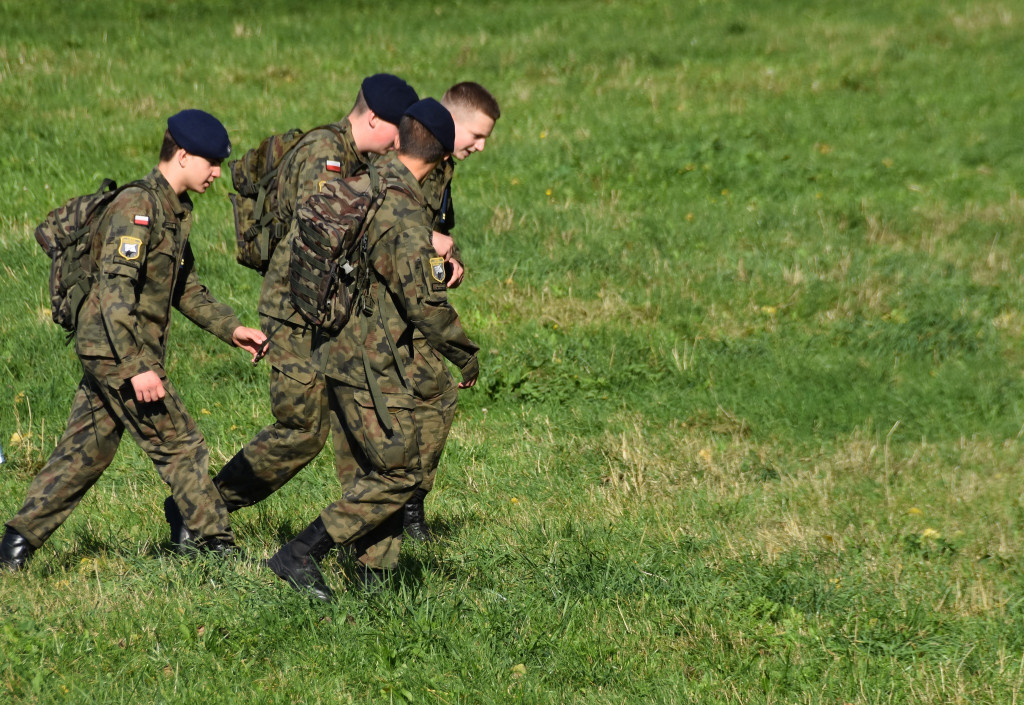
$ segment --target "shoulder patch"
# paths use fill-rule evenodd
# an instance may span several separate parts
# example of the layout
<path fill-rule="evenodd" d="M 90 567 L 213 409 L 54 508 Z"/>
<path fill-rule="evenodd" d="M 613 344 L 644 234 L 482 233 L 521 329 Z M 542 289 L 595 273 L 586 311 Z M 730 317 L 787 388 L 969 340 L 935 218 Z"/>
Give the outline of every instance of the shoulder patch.
<path fill-rule="evenodd" d="M 432 257 L 429 261 L 431 272 L 431 274 L 435 281 L 443 283 L 445 280 L 445 276 L 444 259 L 441 257 Z"/>
<path fill-rule="evenodd" d="M 133 221 L 135 225 L 147 226 L 150 224 L 150 220 L 149 216 L 145 215 L 140 215 L 138 214 L 134 216 Z"/>
<path fill-rule="evenodd" d="M 141 251 L 142 241 L 138 238 L 126 236 L 121 236 L 118 250 L 118 254 L 126 260 L 135 260 L 140 257 Z"/>
<path fill-rule="evenodd" d="M 341 162 L 337 160 L 326 160 L 326 170 L 329 171 L 339 173 L 341 172 Z"/>

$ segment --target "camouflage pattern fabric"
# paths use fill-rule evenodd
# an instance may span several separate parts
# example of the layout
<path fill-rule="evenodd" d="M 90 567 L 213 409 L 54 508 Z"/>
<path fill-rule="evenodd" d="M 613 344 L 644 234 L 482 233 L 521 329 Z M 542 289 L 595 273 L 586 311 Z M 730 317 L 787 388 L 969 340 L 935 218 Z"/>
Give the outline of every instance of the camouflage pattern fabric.
<path fill-rule="evenodd" d="M 271 406 L 275 421 L 261 429 L 242 451 L 252 470 L 235 468 L 217 475 L 214 481 L 231 509 L 253 505 L 279 489 L 315 458 L 326 443 L 330 427 L 324 376 L 310 360 L 312 334 L 290 302 L 289 260 L 296 229 L 290 226 L 288 233 L 275 250 L 264 278 L 259 305 L 262 330 L 271 338 L 267 359 L 271 366 L 270 381 Z M 283 218 L 291 218 L 299 202 L 319 191 L 321 184 L 332 179 L 349 177 L 366 166 L 351 137 L 351 126 L 346 117 L 340 124 L 342 140 L 330 129 L 310 130 L 284 159 L 280 167 L 276 197 L 279 211 Z"/>
<path fill-rule="evenodd" d="M 450 235 L 450 226 L 444 225 L 442 219 L 444 206 L 443 201 L 445 190 L 449 189 L 453 178 L 456 163 L 453 157 L 449 157 L 438 164 L 435 168 L 424 180 L 422 188 L 425 196 L 432 229 Z M 452 258 L 462 263 L 464 263 L 458 243 L 453 241 Z"/>
<path fill-rule="evenodd" d="M 455 416 L 458 400 L 458 388 L 452 388 L 431 400 L 418 400 L 415 414 L 420 436 L 420 453 L 423 472 L 423 480 L 420 486 L 422 490 L 428 492 L 432 490 L 439 462 Z"/>
<path fill-rule="evenodd" d="M 320 515 L 329 534 L 338 544 L 351 544 L 360 560 L 372 568 L 388 570 L 397 566 L 403 531 L 401 510 L 423 478 L 419 460 L 418 430 L 413 415 L 414 400 L 408 395 L 386 395 L 392 430 L 390 434 L 382 427 L 369 392 L 328 381 L 336 465 L 342 485 L 342 498 L 325 508 Z"/>
<path fill-rule="evenodd" d="M 421 482 L 428 463 L 435 467 L 454 414 L 457 388 L 441 354 L 458 366 L 467 381 L 478 374 L 477 347 L 464 333 L 456 313 L 448 303 L 442 268 L 430 241 L 430 222 L 422 189 L 410 172 L 396 157 L 378 161 L 385 183 L 391 182 L 384 202 L 369 228 L 369 261 L 376 275 L 368 295 L 372 307 L 359 311 L 336 336 L 314 341 L 313 357 L 328 378 L 336 469 L 344 491 L 343 498 L 320 514 L 333 538 L 340 543 L 352 543 L 360 560 L 370 567 L 388 569 L 396 565 L 402 534 L 401 508 Z M 389 436 L 374 410 L 364 355 L 374 380 L 385 397 L 393 432 Z M 404 469 L 398 467 L 399 447 L 410 456 Z"/>
<path fill-rule="evenodd" d="M 261 316 L 262 328 L 268 332 L 278 327 L 267 355 L 271 365 L 270 380 L 271 407 L 275 422 L 264 427 L 242 450 L 249 467 L 232 466 L 215 477 L 214 482 L 223 499 L 232 510 L 258 503 L 282 487 L 318 455 L 326 443 L 330 431 L 325 381 L 310 359 L 310 334 L 308 329 L 288 324 L 282 325 Z"/>
<path fill-rule="evenodd" d="M 351 138 L 351 128 L 347 118 L 341 123 L 342 133 L 340 141 L 336 133 L 328 129 L 310 130 L 282 161 L 277 181 L 276 204 L 283 222 L 290 222 L 300 203 L 306 198 L 319 192 L 320 184 L 338 178 L 348 178 L 367 166 Z M 259 304 L 259 314 L 279 320 L 300 322 L 290 302 L 289 263 L 295 229 L 289 228 L 286 235 L 274 252 L 264 278 Z"/>
<path fill-rule="evenodd" d="M 75 397 L 66 432 L 43 469 L 31 485 L 25 505 L 8 524 L 38 547 L 62 523 L 111 462 L 125 428 L 152 460 L 163 479 L 167 482 L 189 528 L 202 537 L 232 540 L 227 512 L 208 474 L 208 453 L 205 442 L 163 370 L 173 306 L 198 325 L 231 344 L 233 330 L 241 325 L 231 308 L 216 301 L 199 281 L 188 240 L 191 223 L 191 202 L 185 194 L 180 198 L 156 169 L 146 177 L 152 189 L 128 188 L 118 195 L 104 213 L 97 227 L 93 248 L 97 277 L 79 316 L 76 347 L 85 372 Z M 129 379 L 148 370 L 160 375 L 167 396 L 159 402 L 137 403 Z"/>
<path fill-rule="evenodd" d="M 161 376 L 167 396 L 158 402 L 137 402 L 130 381 L 118 383 L 113 364 L 100 361 L 83 361 L 84 374 L 74 398 L 66 430 L 44 467 L 31 483 L 23 507 L 6 525 L 23 536 L 35 547 L 41 546 L 67 518 L 113 460 L 125 429 L 153 462 L 161 478 L 167 483 L 188 527 L 199 536 L 233 542 L 227 511 L 208 474 L 208 452 L 204 439 L 169 380 Z"/>
<path fill-rule="evenodd" d="M 412 175 L 395 156 L 379 161 L 382 179 L 389 184 L 387 196 L 369 227 L 369 261 L 376 275 L 369 292 L 370 310 L 358 311 L 338 335 L 314 345 L 313 356 L 325 375 L 349 386 L 367 388 L 368 382 L 363 360 L 365 351 L 375 381 L 384 394 L 412 394 L 419 399 L 431 399 L 456 386 L 442 356 L 459 368 L 464 379 L 475 378 L 478 372 L 477 345 L 466 336 L 455 310 L 448 302 L 442 261 L 432 249 L 430 223 L 422 190 Z"/>
<path fill-rule="evenodd" d="M 150 370 L 163 371 L 172 307 L 176 308 L 199 326 L 231 345 L 233 331 L 242 324 L 229 307 L 215 300 L 199 279 L 188 239 L 192 221 L 192 204 L 186 193 L 179 198 L 159 172 L 155 170 L 145 177 L 157 195 L 156 202 L 147 189 L 127 188 L 109 205 L 98 224 L 92 250 L 95 261 L 96 280 L 80 312 L 75 348 L 80 356 L 106 358 L 118 361 L 118 372 L 124 380 Z"/>

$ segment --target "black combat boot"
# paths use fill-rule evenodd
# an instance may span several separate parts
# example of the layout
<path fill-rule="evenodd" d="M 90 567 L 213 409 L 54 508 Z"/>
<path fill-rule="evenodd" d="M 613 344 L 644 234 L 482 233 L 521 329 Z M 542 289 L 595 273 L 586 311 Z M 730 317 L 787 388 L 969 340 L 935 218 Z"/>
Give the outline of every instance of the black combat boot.
<path fill-rule="evenodd" d="M 182 555 L 189 555 L 193 556 L 202 553 L 213 554 L 223 558 L 247 558 L 244 554 L 232 541 L 218 538 L 205 538 L 198 536 L 188 528 L 173 497 L 167 497 L 164 503 L 164 513 L 170 527 L 170 538 L 173 551 Z"/>
<path fill-rule="evenodd" d="M 267 561 L 268 567 L 280 578 L 286 581 L 300 592 L 304 592 L 321 601 L 331 602 L 333 595 L 317 565 L 317 560 L 322 559 L 335 544 L 326 529 L 323 520 L 319 517 L 291 541 L 287 543 Z"/>
<path fill-rule="evenodd" d="M 11 572 L 16 572 L 21 570 L 35 549 L 26 539 L 14 530 L 8 527 L 0 544 L 0 566 Z"/>
<path fill-rule="evenodd" d="M 434 542 L 434 538 L 425 520 L 424 501 L 427 491 L 417 488 L 404 506 L 403 515 L 404 531 L 413 539 L 419 542 L 426 543 Z"/>
<path fill-rule="evenodd" d="M 164 507 L 165 518 L 170 526 L 170 540 L 173 550 L 179 553 L 194 549 L 196 542 L 196 536 L 187 526 L 173 497 L 165 498 Z"/>

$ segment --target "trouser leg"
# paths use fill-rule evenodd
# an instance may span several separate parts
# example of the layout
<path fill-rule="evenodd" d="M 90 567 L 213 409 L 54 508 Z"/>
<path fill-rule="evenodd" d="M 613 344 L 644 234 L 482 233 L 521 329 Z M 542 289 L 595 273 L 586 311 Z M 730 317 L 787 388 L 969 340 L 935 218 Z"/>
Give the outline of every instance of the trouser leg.
<path fill-rule="evenodd" d="M 403 506 L 422 479 L 419 457 L 418 435 L 411 409 L 390 405 L 402 402 L 388 398 L 392 431 L 388 432 L 381 425 L 368 392 L 329 383 L 332 430 L 334 434 L 336 462 L 342 487 L 342 498 L 324 509 L 320 515 L 328 531 L 337 543 L 354 545 L 363 564 L 376 569 L 393 569 L 397 564 L 402 537 L 400 512 Z"/>
<path fill-rule="evenodd" d="M 458 390 L 454 387 L 433 399 L 421 401 L 416 405 L 415 418 L 419 433 L 420 455 L 424 473 L 424 480 L 403 508 L 403 521 L 405 530 L 412 539 L 422 542 L 429 542 L 433 540 L 433 536 L 426 521 L 424 499 L 433 486 L 440 458 L 454 419 L 458 398 Z"/>
<path fill-rule="evenodd" d="M 124 428 L 106 402 L 97 381 L 87 375 L 82 378 L 74 398 L 66 430 L 43 468 L 30 484 L 24 504 L 7 526 L 26 538 L 33 547 L 40 547 L 66 519 L 113 460 Z"/>
<path fill-rule="evenodd" d="M 438 466 L 456 413 L 458 401 L 458 388 L 453 388 L 434 398 L 420 402 L 416 405 L 415 417 L 419 432 L 420 452 L 424 478 L 421 487 L 428 494 L 433 488 Z"/>
<path fill-rule="evenodd" d="M 277 491 L 317 456 L 326 443 L 330 428 L 324 377 L 314 369 L 311 361 L 296 361 L 271 368 L 271 403 L 275 422 L 265 427 L 229 461 L 213 480 L 227 505 L 232 511 L 255 504 Z"/>
<path fill-rule="evenodd" d="M 156 402 L 137 402 L 130 383 L 126 383 L 112 394 L 111 403 L 116 407 L 120 406 L 120 414 L 126 427 L 140 447 L 152 461 L 161 477 L 169 486 L 173 500 L 179 509 L 185 524 L 195 536 L 210 542 L 232 544 L 235 539 L 230 527 L 227 509 L 209 474 L 209 453 L 203 436 L 188 413 L 174 386 L 166 378 L 162 377 L 166 397 Z"/>

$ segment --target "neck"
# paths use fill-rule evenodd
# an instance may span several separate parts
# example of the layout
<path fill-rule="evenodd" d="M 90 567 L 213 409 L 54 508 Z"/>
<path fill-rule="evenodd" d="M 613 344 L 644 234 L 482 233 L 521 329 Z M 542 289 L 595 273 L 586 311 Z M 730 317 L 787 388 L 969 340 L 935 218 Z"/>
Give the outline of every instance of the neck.
<path fill-rule="evenodd" d="M 421 159 L 400 153 L 399 152 L 398 159 L 411 172 L 420 184 L 424 179 L 434 168 L 438 162 L 427 162 Z"/>
<path fill-rule="evenodd" d="M 173 161 L 160 162 L 157 167 L 160 172 L 177 195 L 180 196 L 187 190 L 181 177 L 180 171 Z"/>

